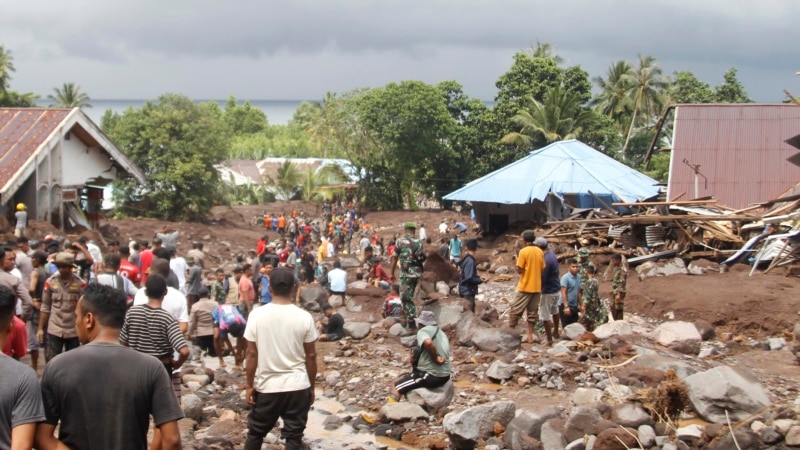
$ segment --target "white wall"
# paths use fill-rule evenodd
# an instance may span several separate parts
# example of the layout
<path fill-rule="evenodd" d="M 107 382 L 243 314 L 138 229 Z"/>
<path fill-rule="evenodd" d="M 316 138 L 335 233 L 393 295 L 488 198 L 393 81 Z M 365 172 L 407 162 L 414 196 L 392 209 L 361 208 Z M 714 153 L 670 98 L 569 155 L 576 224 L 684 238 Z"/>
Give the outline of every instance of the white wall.
<path fill-rule="evenodd" d="M 106 153 L 97 148 L 89 148 L 72 133 L 70 140 L 63 140 L 62 155 L 62 186 L 83 186 L 87 180 L 95 178 L 99 176 L 106 179 L 116 179 L 117 170 L 113 169 L 106 171 L 111 167 L 111 163 Z"/>

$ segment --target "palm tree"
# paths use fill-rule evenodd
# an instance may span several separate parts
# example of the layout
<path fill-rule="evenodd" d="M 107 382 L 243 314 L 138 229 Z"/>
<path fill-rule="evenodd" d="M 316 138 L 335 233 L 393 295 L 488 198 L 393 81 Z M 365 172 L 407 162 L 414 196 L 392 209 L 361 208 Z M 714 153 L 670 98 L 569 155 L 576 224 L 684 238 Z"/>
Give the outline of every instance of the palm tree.
<path fill-rule="evenodd" d="M 614 63 L 608 68 L 606 80 L 599 76 L 591 79 L 602 91 L 591 101 L 591 105 L 595 107 L 597 111 L 610 117 L 618 123 L 620 128 L 620 132 L 623 133 L 627 123 L 627 118 L 631 115 L 633 108 L 633 103 L 631 99 L 628 95 L 629 89 L 627 76 L 633 69 L 632 65 L 626 61 L 622 60 Z"/>
<path fill-rule="evenodd" d="M 1 44 L 0 47 L 0 93 L 5 93 L 9 86 L 10 85 L 11 73 L 15 71 L 13 60 L 10 50 L 5 50 Z"/>
<path fill-rule="evenodd" d="M 652 56 L 645 56 L 639 55 L 638 66 L 624 76 L 625 82 L 628 86 L 628 94 L 631 98 L 633 102 L 633 110 L 629 128 L 627 134 L 621 153 L 624 158 L 635 125 L 640 111 L 650 116 L 657 115 L 663 104 L 662 92 L 667 85 L 665 80 L 662 75 L 662 71 L 657 62 Z"/>
<path fill-rule="evenodd" d="M 304 201 L 311 201 L 331 198 L 333 191 L 329 188 L 347 181 L 347 177 L 341 167 L 337 165 L 330 164 L 322 166 L 317 170 L 310 166 L 307 169 L 302 179 L 301 192 L 301 196 Z"/>
<path fill-rule="evenodd" d="M 47 96 L 48 99 L 55 102 L 49 106 L 54 107 L 68 108 L 81 107 L 90 108 L 89 97 L 86 93 L 81 92 L 80 86 L 79 86 L 72 82 L 68 82 L 63 84 L 61 88 L 53 88 L 54 93 Z"/>
<path fill-rule="evenodd" d="M 563 58 L 555 53 L 555 48 L 551 43 L 547 42 L 539 42 L 538 39 L 534 47 L 531 43 L 529 50 L 528 50 L 531 57 L 535 58 L 539 57 L 544 58 L 552 58 L 558 65 L 564 62 Z"/>
<path fill-rule="evenodd" d="M 520 127 L 520 131 L 507 133 L 499 142 L 503 143 L 527 147 L 532 145 L 537 137 L 542 136 L 548 144 L 556 141 L 576 138 L 582 130 L 583 124 L 587 118 L 587 111 L 581 107 L 579 95 L 556 86 L 546 91 L 541 103 L 530 97 L 526 109 L 521 110 L 511 119 L 514 124 Z"/>
<path fill-rule="evenodd" d="M 287 159 L 278 168 L 274 180 L 271 176 L 267 178 L 272 185 L 272 190 L 276 193 L 276 198 L 287 201 L 291 199 L 294 195 L 301 182 L 301 178 L 297 166 Z"/>

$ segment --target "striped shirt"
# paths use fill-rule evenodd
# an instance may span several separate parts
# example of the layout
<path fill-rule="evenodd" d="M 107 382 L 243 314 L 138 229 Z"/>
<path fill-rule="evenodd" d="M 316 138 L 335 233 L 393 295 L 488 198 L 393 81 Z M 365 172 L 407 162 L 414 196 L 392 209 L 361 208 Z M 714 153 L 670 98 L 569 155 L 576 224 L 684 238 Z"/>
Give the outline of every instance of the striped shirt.
<path fill-rule="evenodd" d="M 121 343 L 140 352 L 160 358 L 169 357 L 174 349 L 176 352 L 187 345 L 182 335 L 177 322 L 169 313 L 160 308 L 156 308 L 146 305 L 138 305 L 130 308 L 126 315 L 125 321 L 120 333 L 119 339 Z"/>

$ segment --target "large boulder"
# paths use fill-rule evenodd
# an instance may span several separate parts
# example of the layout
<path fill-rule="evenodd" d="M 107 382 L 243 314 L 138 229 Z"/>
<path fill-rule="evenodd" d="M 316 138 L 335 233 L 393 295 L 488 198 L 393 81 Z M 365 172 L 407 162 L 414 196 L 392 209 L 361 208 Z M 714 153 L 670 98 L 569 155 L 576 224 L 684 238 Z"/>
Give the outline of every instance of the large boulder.
<path fill-rule="evenodd" d="M 727 423 L 726 410 L 732 423 L 742 420 L 761 409 L 771 404 L 766 390 L 751 373 L 740 367 L 721 366 L 689 376 L 684 381 L 687 387 L 690 400 L 695 411 L 705 420 L 717 423 Z"/>
<path fill-rule="evenodd" d="M 431 414 L 435 414 L 449 405 L 452 401 L 454 397 L 454 382 L 450 380 L 442 386 L 435 388 L 420 388 L 409 391 L 406 395 L 409 402 L 417 404 Z"/>
<path fill-rule="evenodd" d="M 480 440 L 484 440 L 494 435 L 495 423 L 499 423 L 504 429 L 515 416 L 515 405 L 513 401 L 499 401 L 473 407 L 459 412 L 448 413 L 444 418 L 443 425 L 445 431 L 454 447 L 458 449 L 474 449 Z"/>
<path fill-rule="evenodd" d="M 581 323 L 576 322 L 568 325 L 564 328 L 564 332 L 568 339 L 575 341 L 580 339 L 587 331 L 585 327 Z"/>
<path fill-rule="evenodd" d="M 618 321 L 612 321 L 601 325 L 595 328 L 592 332 L 598 340 L 604 340 L 614 336 L 628 335 L 633 333 L 633 329 L 629 322 L 622 320 Z"/>
<path fill-rule="evenodd" d="M 647 354 L 638 357 L 632 364 L 632 365 L 659 370 L 665 372 L 670 369 L 674 369 L 678 377 L 683 380 L 697 371 L 687 363 L 677 359 L 654 354 Z"/>
<path fill-rule="evenodd" d="M 181 399 L 184 415 L 184 416 L 193 420 L 199 423 L 203 421 L 204 413 L 203 409 L 204 403 L 198 396 L 193 394 L 183 395 Z"/>
<path fill-rule="evenodd" d="M 365 322 L 346 322 L 344 325 L 345 336 L 348 336 L 355 340 L 363 339 L 369 335 L 371 330 L 370 324 Z"/>
<path fill-rule="evenodd" d="M 643 425 L 652 425 L 653 421 L 649 414 L 641 407 L 630 403 L 625 403 L 614 407 L 612 414 L 612 420 L 623 427 L 637 428 Z"/>
<path fill-rule="evenodd" d="M 513 364 L 506 363 L 499 360 L 495 360 L 486 371 L 486 377 L 494 381 L 502 381 L 510 379 L 515 375 L 517 370 L 517 366 Z"/>
<path fill-rule="evenodd" d="M 603 420 L 603 418 L 597 408 L 591 407 L 574 407 L 571 411 L 564 426 L 564 436 L 568 443 L 586 435 L 594 434 L 595 427 Z"/>
<path fill-rule="evenodd" d="M 652 336 L 659 344 L 685 354 L 698 354 L 702 338 L 696 327 L 693 323 L 681 321 L 671 321 L 660 324 L 652 333 Z"/>
<path fill-rule="evenodd" d="M 300 291 L 300 298 L 303 305 L 307 305 L 312 303 L 316 303 L 321 306 L 327 302 L 329 295 L 327 290 L 318 284 L 314 283 L 302 287 Z"/>
<path fill-rule="evenodd" d="M 440 301 L 435 303 L 425 308 L 433 311 L 437 318 L 437 322 L 441 327 L 452 326 L 456 326 L 466 314 L 472 314 L 470 313 L 465 313 L 464 307 L 458 302 L 443 304 Z"/>
<path fill-rule="evenodd" d="M 412 421 L 418 419 L 424 419 L 429 417 L 429 414 L 421 407 L 415 403 L 405 402 L 392 402 L 384 405 L 380 411 L 380 416 L 387 421 L 394 421 L 401 422 Z"/>
<path fill-rule="evenodd" d="M 578 387 L 573 394 L 571 399 L 572 404 L 576 406 L 588 406 L 597 403 L 601 400 L 603 395 L 603 391 L 599 389 L 593 388 L 586 388 Z"/>
<path fill-rule="evenodd" d="M 540 434 L 540 440 L 545 450 L 559 450 L 564 449 L 567 444 L 567 442 L 564 437 L 565 421 L 560 418 L 551 418 L 544 422 L 541 427 Z"/>
<path fill-rule="evenodd" d="M 358 268 L 361 264 L 357 258 L 348 256 L 340 256 L 339 259 L 341 266 L 341 268 L 345 270 L 349 268 Z"/>
<path fill-rule="evenodd" d="M 529 409 L 523 410 L 507 425 L 503 440 L 505 444 L 508 448 L 515 449 L 515 442 L 527 442 L 518 438 L 517 436 L 526 436 L 534 439 L 539 440 L 542 426 L 546 421 L 552 418 L 558 418 L 560 415 L 558 408 L 551 407 L 540 411 Z M 517 444 L 517 448 L 522 444 Z"/>
<path fill-rule="evenodd" d="M 471 339 L 471 343 L 481 350 L 494 352 L 501 351 L 509 351 L 519 349 L 521 345 L 521 336 L 513 330 L 500 328 L 487 328 L 474 329 Z"/>

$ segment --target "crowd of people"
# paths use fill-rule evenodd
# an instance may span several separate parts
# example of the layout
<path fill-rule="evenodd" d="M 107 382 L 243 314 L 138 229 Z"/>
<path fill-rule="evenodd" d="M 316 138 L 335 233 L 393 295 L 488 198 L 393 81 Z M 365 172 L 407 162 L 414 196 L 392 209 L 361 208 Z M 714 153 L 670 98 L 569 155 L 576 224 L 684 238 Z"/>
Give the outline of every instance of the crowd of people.
<path fill-rule="evenodd" d="M 413 297 L 429 252 L 437 252 L 460 272 L 458 292 L 473 313 L 479 286 L 488 280 L 478 275 L 477 239 L 467 237 L 468 227 L 460 221 L 441 221 L 436 245 L 422 223 L 406 222 L 401 233 L 386 241 L 351 205 L 325 203 L 314 219 L 296 211 L 263 214 L 265 233 L 252 249 L 225 267 L 212 267 L 217 255 L 206 255 L 202 242 L 193 242 L 184 255 L 178 251 L 181 231 L 166 227 L 155 232 L 151 241 L 107 242 L 105 252 L 85 236 L 69 242 L 49 235 L 39 242 L 29 242 L 23 232 L 0 248 L 0 342 L 7 357 L 0 360 L 8 380 L 0 390 L 0 448 L 49 448 L 58 448 L 59 441 L 71 448 L 146 448 L 150 416 L 156 427 L 153 441 L 163 448 L 181 448 L 176 422 L 183 417 L 180 407 L 180 367 L 191 358 L 212 357 L 226 368 L 225 356 L 233 357 L 234 369 L 245 371 L 247 400 L 253 407 L 249 416 L 246 449 L 256 449 L 280 417 L 283 421 L 282 436 L 288 448 L 299 448 L 314 394 L 316 370 L 315 342 L 343 339 L 345 318 L 330 305 L 322 305 L 317 321 L 300 303 L 303 287 L 315 282 L 325 287 L 331 296 L 345 296 L 349 284 L 339 256 L 358 257 L 355 279 L 386 290 L 381 315 L 394 318 L 417 336 L 411 371 L 391 387 L 390 400 L 396 400 L 414 388 L 440 386 L 450 379 L 449 343 L 431 311 L 418 312 Z M 526 230 L 516 264 L 520 278 L 515 299 L 509 310 L 509 326 L 514 327 L 526 315 L 528 342 L 534 342 L 534 326 L 539 319 L 544 325 L 549 344 L 559 335 L 559 328 L 582 318 L 589 329 L 607 319 L 599 298 L 599 283 L 587 249 L 581 249 L 578 261 L 568 260 L 569 271 L 560 277 L 558 261 L 545 240 Z M 615 319 L 622 318 L 625 293 L 625 272 L 615 255 L 611 311 Z M 79 425 L 100 410 L 102 426 L 90 432 Z M 42 350 L 46 364 L 40 382 L 36 379 Z M 16 361 L 29 353 L 33 371 Z M 158 402 L 141 402 L 142 394 L 157 398 Z M 131 408 L 115 408 L 124 400 Z"/>

